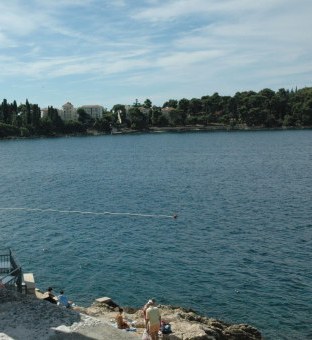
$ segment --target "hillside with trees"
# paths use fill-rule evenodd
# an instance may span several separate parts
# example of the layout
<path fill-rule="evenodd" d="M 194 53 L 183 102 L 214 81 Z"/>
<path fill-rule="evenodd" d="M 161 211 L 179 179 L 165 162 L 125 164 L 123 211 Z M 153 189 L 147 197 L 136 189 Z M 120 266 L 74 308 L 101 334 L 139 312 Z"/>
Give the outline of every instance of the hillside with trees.
<path fill-rule="evenodd" d="M 307 87 L 302 89 L 290 90 L 280 89 L 276 92 L 267 88 L 257 92 L 252 91 L 238 92 L 233 96 L 221 96 L 217 93 L 199 98 L 185 99 L 169 99 L 161 107 L 152 105 L 151 99 L 146 99 L 142 105 L 137 100 L 130 107 L 122 104 L 116 104 L 110 111 L 104 109 L 101 118 L 93 119 L 82 109 L 78 108 L 78 121 L 63 121 L 58 114 L 58 110 L 52 107 L 48 107 L 46 115 L 42 118 L 40 107 L 36 104 L 31 104 L 28 100 L 23 104 L 17 105 L 15 100 L 10 104 L 4 98 L 0 106 L 0 138 L 15 137 L 48 136 L 75 134 L 81 134 L 90 132 L 109 133 L 113 131 L 147 131 L 152 128 L 179 127 L 191 128 L 196 126 L 209 127 L 221 127 L 229 129 L 252 128 L 271 128 L 292 127 L 303 128 L 312 126 L 312 87 Z"/>

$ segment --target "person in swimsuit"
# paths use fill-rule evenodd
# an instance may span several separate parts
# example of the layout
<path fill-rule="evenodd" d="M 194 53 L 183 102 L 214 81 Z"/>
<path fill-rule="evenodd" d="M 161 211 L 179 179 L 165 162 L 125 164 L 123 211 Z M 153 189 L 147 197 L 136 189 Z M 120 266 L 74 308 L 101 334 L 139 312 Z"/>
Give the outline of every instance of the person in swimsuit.
<path fill-rule="evenodd" d="M 123 309 L 121 308 L 119 308 L 119 312 L 115 318 L 116 320 L 118 330 L 119 329 L 127 329 L 131 327 L 123 320 Z"/>

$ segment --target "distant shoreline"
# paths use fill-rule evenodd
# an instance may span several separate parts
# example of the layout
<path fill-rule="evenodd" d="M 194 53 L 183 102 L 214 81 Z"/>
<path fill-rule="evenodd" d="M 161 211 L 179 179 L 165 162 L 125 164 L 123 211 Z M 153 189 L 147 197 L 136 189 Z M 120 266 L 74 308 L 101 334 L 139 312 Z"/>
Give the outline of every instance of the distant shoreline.
<path fill-rule="evenodd" d="M 109 134 L 113 135 L 136 134 L 145 134 L 170 133 L 205 132 L 238 132 L 243 131 L 247 132 L 268 131 L 277 131 L 300 130 L 308 130 L 312 129 L 312 126 L 304 127 L 282 127 L 278 128 L 250 127 L 243 126 L 237 127 L 232 127 L 223 125 L 207 126 L 203 126 L 197 125 L 199 126 L 188 126 L 166 127 L 152 127 L 147 130 L 136 130 L 124 128 L 119 130 L 113 131 Z M 97 132 L 93 134 L 91 131 L 85 135 L 106 135 L 110 133 L 104 133 L 102 134 Z"/>
<path fill-rule="evenodd" d="M 69 137 L 95 136 L 114 135 L 139 134 L 146 134 L 153 133 L 151 134 L 162 133 L 173 133 L 196 132 L 237 132 L 244 131 L 248 132 L 265 131 L 278 131 L 301 130 L 311 130 L 312 126 L 296 127 L 277 127 L 271 128 L 259 127 L 237 126 L 232 127 L 224 125 L 211 125 L 207 126 L 197 125 L 195 126 L 188 126 L 166 127 L 152 127 L 148 129 L 144 130 L 136 130 L 128 128 L 113 129 L 111 132 L 101 132 L 94 130 L 89 130 L 83 133 L 66 134 L 44 135 L 34 135 L 22 137 L 23 136 L 16 136 L 0 137 L 0 140 L 30 139 L 54 138 Z"/>
<path fill-rule="evenodd" d="M 199 126 L 190 126 L 168 127 L 160 127 L 162 128 L 153 127 L 149 129 L 149 132 L 183 132 L 212 131 L 274 131 L 295 130 L 299 130 L 312 129 L 312 125 L 311 127 L 284 127 L 276 128 L 278 127 L 273 128 L 255 127 L 240 126 L 234 127 L 223 125 L 217 125 L 203 126 L 197 125 Z"/>

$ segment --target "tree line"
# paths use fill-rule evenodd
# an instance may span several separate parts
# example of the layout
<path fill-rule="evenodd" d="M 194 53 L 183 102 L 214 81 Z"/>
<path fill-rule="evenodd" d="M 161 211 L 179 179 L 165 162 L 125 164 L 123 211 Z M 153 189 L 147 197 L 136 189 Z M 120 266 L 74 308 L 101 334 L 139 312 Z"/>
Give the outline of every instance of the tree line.
<path fill-rule="evenodd" d="M 114 129 L 118 130 L 129 129 L 144 131 L 154 127 L 164 127 L 221 126 L 229 128 L 257 127 L 264 128 L 293 127 L 312 127 L 312 87 L 307 87 L 300 89 L 290 90 L 280 89 L 276 92 L 267 88 L 258 92 L 250 91 L 238 92 L 233 96 L 221 96 L 217 93 L 210 95 L 189 99 L 183 98 L 179 100 L 169 99 L 161 107 L 153 105 L 150 99 L 146 99 L 142 105 L 137 100 L 130 107 L 122 104 L 115 104 L 111 110 L 104 109 L 101 118 L 94 119 L 81 108 L 77 109 L 78 121 L 63 121 L 60 117 L 56 108 L 48 107 L 46 115 L 41 118 L 41 110 L 38 104 L 31 104 L 28 100 L 23 104 L 17 105 L 15 100 L 10 104 L 4 98 L 0 106 L 0 137 L 6 137 L 49 136 L 67 134 L 77 134 L 86 133 L 91 130 L 100 132 L 109 133 Z"/>

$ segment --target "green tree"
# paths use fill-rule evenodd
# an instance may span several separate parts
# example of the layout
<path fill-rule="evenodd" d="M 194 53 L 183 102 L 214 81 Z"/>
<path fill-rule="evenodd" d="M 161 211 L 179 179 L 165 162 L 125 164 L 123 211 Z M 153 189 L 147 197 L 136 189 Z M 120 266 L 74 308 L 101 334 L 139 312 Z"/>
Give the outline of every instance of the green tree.
<path fill-rule="evenodd" d="M 177 109 L 173 109 L 169 111 L 168 112 L 168 120 L 170 125 L 173 126 L 181 125 L 185 125 L 186 116 L 183 111 Z"/>
<path fill-rule="evenodd" d="M 278 121 L 282 122 L 285 116 L 290 114 L 290 102 L 289 100 L 290 96 L 289 92 L 282 88 L 278 90 L 278 91 L 275 95 L 271 100 L 271 107 L 272 113 L 277 121 Z"/>
<path fill-rule="evenodd" d="M 148 116 L 141 111 L 138 107 L 133 107 L 129 109 L 129 115 L 131 129 L 132 128 L 136 130 L 143 130 L 148 128 Z"/>
<path fill-rule="evenodd" d="M 25 103 L 26 108 L 25 113 L 25 124 L 26 126 L 31 124 L 31 109 L 28 99 L 26 99 L 26 105 Z"/>
<path fill-rule="evenodd" d="M 86 112 L 83 108 L 78 108 L 77 112 L 78 116 L 78 121 L 83 124 L 87 126 L 89 126 L 93 125 L 94 121 L 94 119 L 87 113 Z"/>
<path fill-rule="evenodd" d="M 302 124 L 305 126 L 312 126 L 312 98 L 310 99 L 309 99 L 304 103 L 302 113 Z"/>
<path fill-rule="evenodd" d="M 36 129 L 40 126 L 41 112 L 41 111 L 39 107 L 37 104 L 33 104 L 32 107 L 32 123 L 31 121 L 32 126 Z"/>
<path fill-rule="evenodd" d="M 20 127 L 25 126 L 26 107 L 25 104 L 20 104 L 17 109 L 16 126 Z"/>
<path fill-rule="evenodd" d="M 237 122 L 239 117 L 238 116 L 238 106 L 237 101 L 235 97 L 231 97 L 229 100 L 228 107 L 229 114 L 232 119 L 236 122 Z"/>
<path fill-rule="evenodd" d="M 158 119 L 158 123 L 157 126 L 161 127 L 165 127 L 169 126 L 169 120 L 167 116 L 168 115 L 166 115 L 162 113 L 161 114 Z"/>
<path fill-rule="evenodd" d="M 134 107 L 138 107 L 142 106 L 138 101 L 138 100 L 137 98 L 133 104 Z"/>
<path fill-rule="evenodd" d="M 269 100 L 272 100 L 274 98 L 275 94 L 276 93 L 272 90 L 268 88 L 264 88 L 266 89 L 262 89 L 259 93 L 259 95 L 263 96 Z"/>
<path fill-rule="evenodd" d="M 110 120 L 105 117 L 104 117 L 100 119 L 96 119 L 95 123 L 94 124 L 94 128 L 99 131 L 104 132 L 110 133 L 112 129 L 112 125 Z"/>
<path fill-rule="evenodd" d="M 10 107 L 11 107 L 11 124 L 15 126 L 17 125 L 17 112 L 18 114 L 17 104 L 15 100 L 14 100 Z"/>
<path fill-rule="evenodd" d="M 10 109 L 6 99 L 3 99 L 1 106 L 0 117 L 1 121 L 7 124 L 11 123 L 10 122 Z"/>
<path fill-rule="evenodd" d="M 81 133 L 85 133 L 87 129 L 86 130 L 86 126 L 79 122 L 75 121 L 66 121 L 65 123 L 64 121 L 63 132 L 64 133 L 68 134 Z"/>
<path fill-rule="evenodd" d="M 148 108 L 148 109 L 152 108 L 152 103 L 150 99 L 146 99 L 144 102 L 143 106 L 145 107 L 143 108 Z"/>
<path fill-rule="evenodd" d="M 53 124 L 51 120 L 48 116 L 46 116 L 41 119 L 40 124 L 39 133 L 43 135 L 48 136 L 53 135 L 55 131 Z"/>
<path fill-rule="evenodd" d="M 216 114 L 221 111 L 222 111 L 223 107 L 222 106 L 222 98 L 217 92 L 210 96 L 205 96 L 201 98 L 203 111 L 207 114 L 214 114 L 216 117 L 217 115 Z"/>
<path fill-rule="evenodd" d="M 159 125 L 160 123 L 160 118 L 162 114 L 161 110 L 162 109 L 156 106 L 153 106 L 152 108 L 151 121 L 151 125 L 154 126 L 161 126 Z"/>
<path fill-rule="evenodd" d="M 201 100 L 196 98 L 192 98 L 189 102 L 189 112 L 192 114 L 197 114 L 202 111 L 202 102 Z"/>
<path fill-rule="evenodd" d="M 21 134 L 20 129 L 17 127 L 13 126 L 9 124 L 0 123 L 0 138 L 3 138 L 15 136 L 20 136 Z"/>
<path fill-rule="evenodd" d="M 64 123 L 62 119 L 60 117 L 58 113 L 58 110 L 52 106 L 48 108 L 47 117 L 44 118 L 46 119 L 42 119 L 40 123 L 40 127 L 41 131 L 43 130 L 45 134 L 52 135 L 56 133 L 56 132 L 61 133 L 63 132 Z"/>
<path fill-rule="evenodd" d="M 295 126 L 296 124 L 296 120 L 294 116 L 288 114 L 284 116 L 283 125 L 284 126 Z"/>
<path fill-rule="evenodd" d="M 186 114 L 187 114 L 189 110 L 190 102 L 188 99 L 184 98 L 183 97 L 180 101 L 179 99 L 178 105 L 178 109 L 182 111 Z"/>
<path fill-rule="evenodd" d="M 167 107 L 174 108 L 176 109 L 178 105 L 178 101 L 174 99 L 170 99 L 170 100 L 166 102 L 163 104 L 163 108 Z"/>

